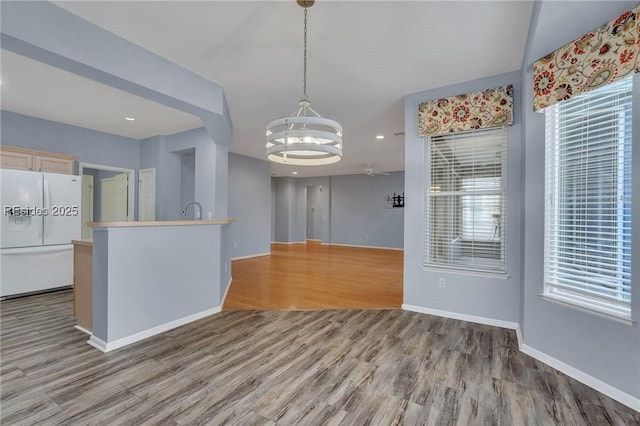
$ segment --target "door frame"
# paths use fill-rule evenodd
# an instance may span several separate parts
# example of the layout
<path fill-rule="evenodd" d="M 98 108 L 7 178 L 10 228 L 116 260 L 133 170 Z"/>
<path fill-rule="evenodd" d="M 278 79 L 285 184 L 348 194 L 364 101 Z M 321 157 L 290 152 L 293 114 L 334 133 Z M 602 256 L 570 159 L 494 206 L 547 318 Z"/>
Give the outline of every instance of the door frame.
<path fill-rule="evenodd" d="M 86 239 L 90 239 L 91 233 L 91 228 L 87 226 L 87 222 L 91 222 L 94 221 L 94 198 L 95 180 L 93 175 L 81 175 L 81 204 L 82 208 L 81 215 L 82 219 L 81 238 Z M 91 215 L 87 216 L 84 216 L 86 213 L 83 205 L 85 193 L 84 192 L 84 187 L 85 181 L 90 180 L 86 178 L 91 178 L 90 197 L 89 203 L 91 212 Z M 85 222 L 85 220 L 83 220 L 87 218 L 91 219 Z"/>
<path fill-rule="evenodd" d="M 83 169 L 85 168 L 124 173 L 128 173 L 128 196 L 127 217 L 127 221 L 135 221 L 135 169 L 130 169 L 98 164 L 79 162 L 79 175 L 83 175 Z"/>

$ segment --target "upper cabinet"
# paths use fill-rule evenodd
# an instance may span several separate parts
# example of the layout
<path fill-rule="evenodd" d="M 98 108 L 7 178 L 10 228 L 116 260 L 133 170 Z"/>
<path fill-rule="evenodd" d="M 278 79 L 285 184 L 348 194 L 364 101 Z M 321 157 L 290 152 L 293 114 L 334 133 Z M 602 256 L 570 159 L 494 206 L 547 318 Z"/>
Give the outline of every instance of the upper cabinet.
<path fill-rule="evenodd" d="M 4 168 L 64 174 L 74 174 L 75 170 L 75 161 L 77 157 L 64 154 L 53 153 L 6 146 L 0 147 L 0 167 Z"/>

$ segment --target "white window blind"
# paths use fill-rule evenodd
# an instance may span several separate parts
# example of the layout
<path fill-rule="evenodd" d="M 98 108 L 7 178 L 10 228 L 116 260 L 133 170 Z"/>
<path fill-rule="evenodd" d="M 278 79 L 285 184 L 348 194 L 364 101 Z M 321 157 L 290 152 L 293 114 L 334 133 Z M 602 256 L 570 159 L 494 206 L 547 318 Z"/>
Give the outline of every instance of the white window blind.
<path fill-rule="evenodd" d="M 559 103 L 545 109 L 546 135 L 545 261 L 545 294 L 584 308 L 630 320 L 631 282 L 631 186 L 632 76 L 617 82 Z"/>
<path fill-rule="evenodd" d="M 504 232 L 506 196 L 505 186 L 507 127 L 435 136 L 427 140 L 425 184 L 426 188 L 426 225 L 424 266 L 429 267 L 441 267 L 491 273 L 505 273 L 505 255 Z"/>

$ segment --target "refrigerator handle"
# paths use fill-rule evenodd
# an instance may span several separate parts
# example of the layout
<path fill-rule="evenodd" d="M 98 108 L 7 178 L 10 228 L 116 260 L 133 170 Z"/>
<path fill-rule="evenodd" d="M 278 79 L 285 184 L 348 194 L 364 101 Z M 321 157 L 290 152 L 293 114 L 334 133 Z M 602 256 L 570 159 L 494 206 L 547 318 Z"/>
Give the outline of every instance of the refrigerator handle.
<path fill-rule="evenodd" d="M 41 239 L 41 244 L 44 232 L 43 227 L 44 229 L 44 223 L 46 215 L 41 218 L 37 218 L 41 220 L 39 220 L 38 232 L 37 233 L 39 239 Z M 38 180 L 38 185 L 40 188 L 44 188 L 45 181 L 42 175 Z M 44 197 L 44 190 L 42 194 Z M 36 220 L 36 217 L 32 218 Z"/>
<path fill-rule="evenodd" d="M 44 207 L 47 213 L 44 217 L 44 234 L 48 236 L 52 221 L 49 216 L 51 215 L 51 189 L 49 181 L 45 177 L 44 182 Z"/>

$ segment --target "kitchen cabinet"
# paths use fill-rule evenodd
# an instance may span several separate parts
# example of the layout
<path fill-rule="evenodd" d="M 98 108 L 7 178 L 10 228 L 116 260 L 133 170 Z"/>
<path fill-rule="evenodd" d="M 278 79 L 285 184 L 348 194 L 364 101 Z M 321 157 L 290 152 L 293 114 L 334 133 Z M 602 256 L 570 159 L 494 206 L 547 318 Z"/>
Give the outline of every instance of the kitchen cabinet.
<path fill-rule="evenodd" d="M 74 174 L 76 157 L 71 155 L 47 152 L 7 146 L 2 146 L 0 149 L 0 167 L 11 169 L 26 170 L 64 174 Z"/>
<path fill-rule="evenodd" d="M 76 327 L 91 335 L 92 327 L 92 308 L 93 304 L 92 293 L 92 269 L 93 245 L 91 241 L 85 240 L 73 240 L 74 250 L 74 271 L 73 302 L 74 316 L 76 319 Z"/>

